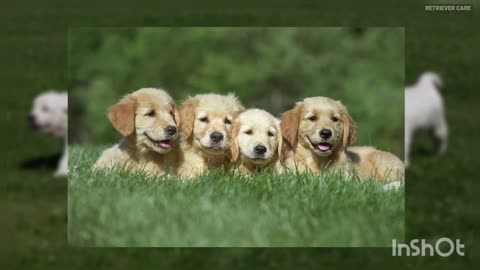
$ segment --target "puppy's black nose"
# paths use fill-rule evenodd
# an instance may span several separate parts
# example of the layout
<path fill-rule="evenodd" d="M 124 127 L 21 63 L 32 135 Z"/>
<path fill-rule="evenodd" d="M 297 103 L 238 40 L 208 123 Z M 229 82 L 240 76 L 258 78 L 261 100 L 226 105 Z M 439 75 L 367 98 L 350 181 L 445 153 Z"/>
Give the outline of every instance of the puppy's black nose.
<path fill-rule="evenodd" d="M 212 133 L 211 133 L 210 137 L 213 142 L 217 143 L 223 140 L 224 138 L 223 134 L 219 132 L 214 132 Z"/>
<path fill-rule="evenodd" d="M 330 138 L 332 135 L 332 131 L 328 129 L 322 129 L 319 134 L 321 138 L 326 139 Z"/>
<path fill-rule="evenodd" d="M 165 128 L 165 132 L 169 135 L 171 135 L 171 136 L 176 134 L 177 130 L 178 129 L 174 126 L 170 125 Z"/>
<path fill-rule="evenodd" d="M 258 146 L 255 146 L 254 150 L 256 154 L 262 155 L 263 154 L 267 151 L 267 148 L 265 146 L 261 145 L 256 145 Z"/>

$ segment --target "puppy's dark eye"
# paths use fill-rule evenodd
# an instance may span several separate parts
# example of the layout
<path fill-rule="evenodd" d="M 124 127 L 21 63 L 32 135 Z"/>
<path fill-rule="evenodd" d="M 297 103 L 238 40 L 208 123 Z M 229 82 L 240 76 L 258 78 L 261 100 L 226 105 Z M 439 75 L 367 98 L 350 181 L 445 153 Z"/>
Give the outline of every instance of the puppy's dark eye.
<path fill-rule="evenodd" d="M 275 135 L 273 133 L 269 131 L 268 133 L 267 133 L 269 137 L 273 137 Z"/>
<path fill-rule="evenodd" d="M 208 118 L 207 117 L 203 117 L 198 120 L 204 123 L 208 123 Z"/>
<path fill-rule="evenodd" d="M 246 130 L 248 131 L 243 132 L 248 135 L 252 135 L 253 133 L 253 131 L 251 130 Z"/>
<path fill-rule="evenodd" d="M 174 111 L 172 111 L 174 110 L 170 111 L 170 115 L 173 117 L 175 117 Z"/>
<path fill-rule="evenodd" d="M 314 121 L 318 120 L 317 119 L 317 116 L 314 115 L 308 118 L 308 119 L 313 122 Z"/>
<path fill-rule="evenodd" d="M 154 110 L 149 111 L 148 113 L 144 114 L 149 117 L 154 117 L 156 114 Z"/>
<path fill-rule="evenodd" d="M 331 119 L 333 122 L 336 122 L 340 119 L 338 117 L 334 116 L 332 116 Z"/>
<path fill-rule="evenodd" d="M 225 118 L 224 123 L 228 125 L 232 124 L 231 123 L 231 121 L 229 119 Z"/>

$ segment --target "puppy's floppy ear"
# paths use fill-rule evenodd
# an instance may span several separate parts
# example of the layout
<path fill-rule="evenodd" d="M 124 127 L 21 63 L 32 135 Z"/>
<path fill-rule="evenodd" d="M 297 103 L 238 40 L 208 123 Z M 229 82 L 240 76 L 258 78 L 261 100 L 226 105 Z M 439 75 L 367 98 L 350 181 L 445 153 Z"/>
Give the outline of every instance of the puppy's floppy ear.
<path fill-rule="evenodd" d="M 344 128 L 343 137 L 343 146 L 344 148 L 352 144 L 356 141 L 357 137 L 358 128 L 356 123 L 349 114 L 346 108 L 344 107 L 343 106 L 342 119 Z"/>
<path fill-rule="evenodd" d="M 135 125 L 135 115 L 137 104 L 136 100 L 131 96 L 127 96 L 114 105 L 110 108 L 108 113 L 108 117 L 110 121 L 116 130 L 120 132 L 123 136 L 127 136 L 131 135 L 134 131 Z"/>
<path fill-rule="evenodd" d="M 180 124 L 180 119 L 179 112 L 175 104 L 172 104 L 173 115 L 172 116 L 174 119 L 175 124 L 176 122 L 177 128 Z"/>
<path fill-rule="evenodd" d="M 277 151 L 278 159 L 282 161 L 283 161 L 283 137 L 282 132 L 280 126 L 280 121 L 279 119 L 275 119 L 275 120 L 277 127 L 277 132 L 278 144 Z"/>
<path fill-rule="evenodd" d="M 292 149 L 296 146 L 298 134 L 298 129 L 300 121 L 300 116 L 303 104 L 299 104 L 295 108 L 285 112 L 282 114 L 280 126 L 282 135 L 285 140 L 289 145 Z"/>
<path fill-rule="evenodd" d="M 196 100 L 192 98 L 189 98 L 183 102 L 182 107 L 182 108 L 178 113 L 180 121 L 180 131 L 185 140 L 188 140 L 192 134 L 194 125 L 195 115 Z"/>
<path fill-rule="evenodd" d="M 236 120 L 235 120 L 233 124 L 231 135 L 230 143 L 231 161 L 235 162 L 237 161 L 239 157 L 240 151 L 237 138 L 238 138 L 238 136 L 240 128 L 240 121 Z"/>

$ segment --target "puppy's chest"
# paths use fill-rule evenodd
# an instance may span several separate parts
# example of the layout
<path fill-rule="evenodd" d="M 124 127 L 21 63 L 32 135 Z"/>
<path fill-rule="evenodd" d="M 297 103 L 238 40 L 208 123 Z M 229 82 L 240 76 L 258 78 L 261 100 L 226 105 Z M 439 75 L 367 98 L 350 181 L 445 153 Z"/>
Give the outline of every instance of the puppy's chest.
<path fill-rule="evenodd" d="M 249 163 L 242 163 L 238 166 L 238 170 L 243 173 L 246 174 L 250 174 L 257 173 L 264 170 L 269 170 L 267 171 L 272 172 L 277 171 L 277 172 L 281 171 L 281 163 L 277 160 L 273 160 L 263 165 L 257 165 Z"/>
<path fill-rule="evenodd" d="M 139 160 L 138 162 L 138 166 L 141 170 L 142 168 L 148 171 L 153 171 L 159 173 L 174 173 L 174 171 L 177 166 L 177 159 L 173 156 L 175 155 L 168 154 L 170 155 L 162 155 L 164 156 L 156 155 L 150 156 Z"/>
<path fill-rule="evenodd" d="M 301 171 L 305 171 L 308 170 L 317 173 L 327 170 L 332 170 L 338 169 L 342 167 L 338 160 L 334 159 L 319 159 L 314 156 L 309 154 L 305 155 L 302 153 L 297 153 L 291 156 L 288 161 L 288 167 L 295 168 Z"/>
<path fill-rule="evenodd" d="M 309 168 L 312 168 L 310 169 L 318 171 L 320 168 L 319 164 L 315 161 L 313 157 L 309 156 L 305 156 L 307 157 L 303 157 L 304 164 Z"/>
<path fill-rule="evenodd" d="M 181 168 L 196 171 L 203 171 L 207 169 L 212 169 L 223 166 L 224 164 L 228 163 L 225 157 L 212 158 L 204 155 L 200 153 L 192 151 L 188 151 L 184 154 Z"/>
<path fill-rule="evenodd" d="M 211 169 L 220 167 L 225 165 L 229 163 L 225 157 L 217 158 L 204 157 L 203 163 L 205 167 Z"/>

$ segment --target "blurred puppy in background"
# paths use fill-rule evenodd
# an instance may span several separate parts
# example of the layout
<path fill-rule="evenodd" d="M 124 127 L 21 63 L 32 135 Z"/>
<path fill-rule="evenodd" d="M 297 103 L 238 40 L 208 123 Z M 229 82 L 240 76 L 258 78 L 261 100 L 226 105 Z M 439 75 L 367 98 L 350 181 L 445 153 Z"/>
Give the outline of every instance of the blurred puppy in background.
<path fill-rule="evenodd" d="M 409 159 L 413 137 L 416 131 L 423 130 L 431 131 L 437 147 L 437 153 L 440 155 L 445 153 L 447 149 L 448 127 L 445 116 L 443 99 L 440 93 L 440 89 L 443 83 L 439 75 L 432 72 L 424 72 L 415 85 L 406 88 L 405 97 L 405 165 L 408 166 L 410 162 Z"/>
<path fill-rule="evenodd" d="M 28 121 L 31 128 L 39 132 L 58 138 L 63 139 L 64 143 L 64 151 L 60 160 L 56 171 L 54 175 L 58 177 L 65 177 L 68 173 L 68 151 L 67 147 L 68 123 L 68 97 L 67 92 L 48 91 L 37 96 L 34 101 L 32 109 L 28 117 Z"/>
<path fill-rule="evenodd" d="M 277 173 L 282 171 L 281 159 L 282 147 L 282 136 L 280 128 L 280 120 L 264 110 L 258 109 L 249 109 L 239 115 L 234 122 L 233 127 L 231 145 L 232 161 L 238 163 L 238 169 L 241 173 L 248 174 L 254 173 L 265 168 L 273 168 Z"/>
<path fill-rule="evenodd" d="M 179 170 L 179 174 L 184 178 L 192 178 L 201 174 L 208 169 L 218 168 L 229 164 L 231 159 L 230 146 L 231 141 L 230 139 L 233 122 L 238 115 L 245 110 L 243 106 L 233 94 L 226 95 L 212 94 L 200 94 L 185 100 L 179 113 L 180 117 L 180 130 L 182 137 L 181 144 L 183 151 L 183 155 Z"/>

